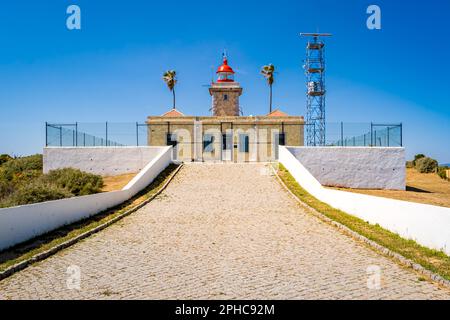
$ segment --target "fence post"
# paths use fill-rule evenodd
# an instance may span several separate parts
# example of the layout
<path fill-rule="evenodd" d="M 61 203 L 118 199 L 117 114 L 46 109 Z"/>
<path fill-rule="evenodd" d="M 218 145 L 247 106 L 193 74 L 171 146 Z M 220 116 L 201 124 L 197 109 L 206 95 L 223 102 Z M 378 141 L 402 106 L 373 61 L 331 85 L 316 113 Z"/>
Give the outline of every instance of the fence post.
<path fill-rule="evenodd" d="M 402 147 L 403 146 L 402 133 L 402 123 L 400 123 L 400 146 Z"/>
<path fill-rule="evenodd" d="M 75 139 L 76 143 L 76 147 L 78 147 L 78 122 L 76 122 L 75 125 L 76 137 Z"/>
<path fill-rule="evenodd" d="M 136 122 L 136 145 L 139 146 L 139 139 L 138 126 L 138 122 Z"/>
<path fill-rule="evenodd" d="M 105 146 L 108 146 L 108 123 L 107 121 L 105 125 L 106 129 L 106 135 Z M 103 143 L 102 144 L 103 146 Z"/>
<path fill-rule="evenodd" d="M 344 146 L 343 135 L 343 123 L 341 120 L 341 146 Z"/>
<path fill-rule="evenodd" d="M 390 139 L 389 132 L 390 128 L 388 125 L 387 130 L 387 144 L 388 148 L 390 145 L 390 141 L 388 140 Z"/>
<path fill-rule="evenodd" d="M 45 145 L 47 148 L 48 144 L 48 124 L 49 123 L 45 122 Z"/>
<path fill-rule="evenodd" d="M 83 145 L 85 148 L 86 144 L 86 133 L 83 133 Z"/>
<path fill-rule="evenodd" d="M 373 145 L 373 124 L 371 121 L 370 126 L 370 133 L 371 137 L 370 144 L 371 148 Z"/>
<path fill-rule="evenodd" d="M 62 126 L 59 127 L 60 135 L 60 147 L 62 147 Z"/>

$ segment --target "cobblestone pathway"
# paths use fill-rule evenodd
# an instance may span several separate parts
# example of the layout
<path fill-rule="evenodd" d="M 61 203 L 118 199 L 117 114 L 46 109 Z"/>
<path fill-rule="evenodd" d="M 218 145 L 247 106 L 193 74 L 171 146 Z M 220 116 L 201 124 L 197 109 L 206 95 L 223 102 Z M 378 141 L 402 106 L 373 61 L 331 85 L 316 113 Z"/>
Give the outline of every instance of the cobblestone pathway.
<path fill-rule="evenodd" d="M 127 299 L 132 298 L 167 299 L 220 299 L 224 298 L 259 299 L 263 298 L 274 299 L 381 299 L 450 299 L 450 291 L 426 281 L 419 281 L 420 276 L 409 269 L 405 269 L 303 211 L 261 164 L 254 165 L 244 164 L 223 165 L 192 164 L 184 167 L 165 191 L 152 202 L 137 212 L 95 235 L 0 282 L 0 299 L 31 298 Z M 381 271 L 381 289 L 368 289 L 368 266 L 378 266 Z M 80 290 L 76 289 L 72 274 L 79 266 L 81 273 Z"/>

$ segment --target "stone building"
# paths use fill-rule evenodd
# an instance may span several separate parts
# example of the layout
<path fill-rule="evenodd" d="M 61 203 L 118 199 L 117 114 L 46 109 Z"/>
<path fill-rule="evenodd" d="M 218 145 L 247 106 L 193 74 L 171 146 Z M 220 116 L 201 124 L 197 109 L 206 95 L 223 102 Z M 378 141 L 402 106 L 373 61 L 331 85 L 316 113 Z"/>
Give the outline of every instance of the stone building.
<path fill-rule="evenodd" d="M 243 90 L 238 83 L 234 81 L 234 72 L 224 57 L 223 64 L 217 69 L 217 82 L 213 82 L 209 90 L 212 97 L 212 116 L 191 116 L 185 115 L 175 108 L 160 116 L 149 116 L 147 120 L 148 128 L 148 144 L 152 146 L 172 145 L 174 149 L 174 159 L 181 161 L 227 161 L 234 162 L 271 161 L 277 159 L 278 145 L 303 146 L 304 142 L 304 120 L 302 116 L 290 116 L 278 109 L 266 115 L 258 116 L 241 116 L 239 98 Z"/>

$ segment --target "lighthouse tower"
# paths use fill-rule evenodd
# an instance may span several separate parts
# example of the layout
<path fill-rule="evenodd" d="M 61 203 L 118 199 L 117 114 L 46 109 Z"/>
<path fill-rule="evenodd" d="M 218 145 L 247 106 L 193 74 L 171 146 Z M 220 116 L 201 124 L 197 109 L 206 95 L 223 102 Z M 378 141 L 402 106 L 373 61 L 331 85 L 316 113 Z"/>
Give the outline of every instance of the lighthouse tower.
<path fill-rule="evenodd" d="M 216 73 L 217 75 L 217 81 L 212 83 L 211 87 L 209 89 L 210 94 L 212 97 L 212 108 L 213 116 L 239 116 L 240 112 L 239 101 L 239 97 L 242 93 L 242 89 L 238 83 L 234 81 L 234 75 L 235 73 L 232 68 L 228 65 L 228 61 L 225 53 L 223 56 L 223 64 L 218 69 Z"/>

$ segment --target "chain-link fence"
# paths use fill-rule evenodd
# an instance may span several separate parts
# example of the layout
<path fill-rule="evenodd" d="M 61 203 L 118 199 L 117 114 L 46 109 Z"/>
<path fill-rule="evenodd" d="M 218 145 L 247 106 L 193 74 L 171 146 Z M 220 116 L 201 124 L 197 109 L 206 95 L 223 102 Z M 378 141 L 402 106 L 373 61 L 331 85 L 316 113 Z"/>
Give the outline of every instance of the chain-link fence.
<path fill-rule="evenodd" d="M 386 147 L 401 147 L 403 144 L 403 131 L 402 124 L 389 124 L 367 123 L 347 123 L 342 122 L 338 123 L 327 123 L 325 137 L 326 135 L 326 146 L 363 146 Z"/>
<path fill-rule="evenodd" d="M 103 123 L 80 123 L 59 124 L 46 123 L 46 146 L 59 147 L 127 146 L 145 146 L 149 145 L 151 130 L 151 125 L 144 123 L 111 123 L 107 122 Z M 402 124 L 352 123 L 338 122 L 340 123 L 327 123 L 325 130 L 326 141 L 325 146 L 340 146 L 344 147 L 357 146 L 397 147 L 403 145 L 403 131 Z M 304 139 L 307 126 L 312 126 L 309 124 L 305 124 L 299 127 L 300 132 L 289 132 L 287 124 L 283 128 L 288 132 L 283 132 L 278 129 L 276 134 L 280 135 L 281 139 L 269 139 L 281 144 L 289 144 L 290 137 L 294 134 Z M 227 144 L 216 137 L 212 143 L 208 135 L 198 138 L 191 137 L 190 142 L 196 141 L 201 144 L 201 148 L 211 148 L 211 145 L 218 145 L 214 148 L 227 149 Z M 250 145 L 255 144 L 267 144 L 267 142 L 259 141 L 255 142 L 250 139 Z M 158 144 L 174 144 L 168 139 Z M 177 141 L 177 145 L 181 145 L 185 142 Z"/>

